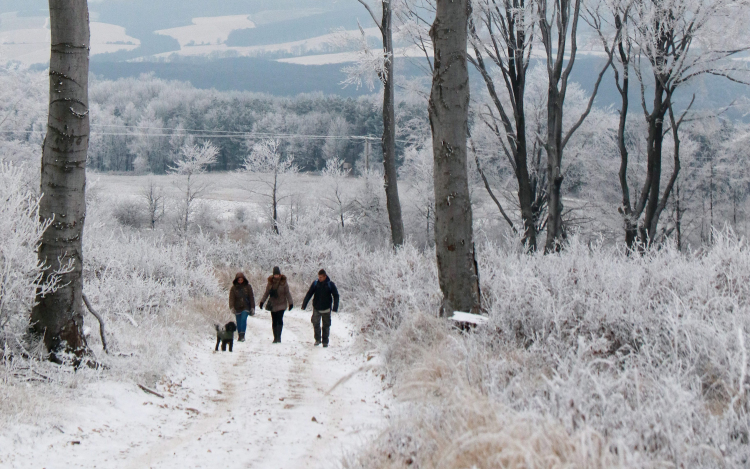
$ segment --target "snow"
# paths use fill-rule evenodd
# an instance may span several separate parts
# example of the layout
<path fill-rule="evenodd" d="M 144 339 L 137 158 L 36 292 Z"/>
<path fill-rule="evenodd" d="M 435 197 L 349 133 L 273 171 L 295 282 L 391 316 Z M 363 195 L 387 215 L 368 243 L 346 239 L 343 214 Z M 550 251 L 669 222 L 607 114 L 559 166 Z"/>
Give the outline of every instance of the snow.
<path fill-rule="evenodd" d="M 130 51 L 139 47 L 141 43 L 138 39 L 127 35 L 124 27 L 106 23 L 92 22 L 90 25 L 92 41 L 91 46 L 91 55 L 115 52 L 122 50 Z"/>
<path fill-rule="evenodd" d="M 340 64 L 356 62 L 359 58 L 359 53 L 354 50 L 349 52 L 333 53 L 329 54 L 307 55 L 299 57 L 284 58 L 276 60 L 279 62 L 302 65 L 319 65 Z M 414 45 L 409 47 L 397 48 L 394 51 L 395 56 L 401 58 L 424 58 L 424 52 Z M 428 55 L 432 58 L 431 50 Z M 376 28 L 371 28 L 376 31 Z"/>
<path fill-rule="evenodd" d="M 260 312 L 248 321 L 248 342 L 234 344 L 234 352 L 213 352 L 215 337 L 207 330 L 203 337 L 190 340 L 176 361 L 168 378 L 155 386 L 165 399 L 141 391 L 136 384 L 106 380 L 85 386 L 76 402 L 68 402 L 63 412 L 49 416 L 44 424 L 6 427 L 0 434 L 0 467 L 44 467 L 48 469 L 85 467 L 132 468 L 155 467 L 166 468 L 221 467 L 287 468 L 336 466 L 345 454 L 372 440 L 386 425 L 391 395 L 371 372 L 357 370 L 368 365 L 368 357 L 353 351 L 353 330 L 346 313 L 334 314 L 330 348 L 314 347 L 309 312 L 295 310 L 286 314 L 282 344 L 272 344 L 270 313 Z M 338 381 L 352 373 L 350 379 L 331 390 Z"/>
<path fill-rule="evenodd" d="M 452 316 L 449 319 L 459 323 L 465 323 L 477 325 L 485 324 L 488 322 L 489 318 L 485 316 L 463 312 L 454 312 Z"/>
<path fill-rule="evenodd" d="M 16 61 L 26 66 L 45 63 L 49 61 L 50 53 L 50 33 L 48 19 L 39 17 L 31 18 L 34 20 L 19 22 L 8 20 L 3 15 L 2 20 L 3 28 L 0 32 L 0 62 Z M 140 46 L 140 40 L 127 35 L 124 27 L 106 23 L 92 22 L 90 26 L 91 32 L 91 55 L 116 52 L 123 50 L 134 50 Z M 29 26 L 22 29 L 3 29 L 15 25 Z"/>
<path fill-rule="evenodd" d="M 255 24 L 248 15 L 235 15 L 231 16 L 209 17 L 193 18 L 192 25 L 155 31 L 156 34 L 168 36 L 175 38 L 183 49 L 195 45 L 215 45 L 225 43 L 231 33 L 236 30 L 250 29 L 255 28 Z"/>
<path fill-rule="evenodd" d="M 345 31 L 341 32 L 331 33 L 302 40 L 259 46 L 229 46 L 223 43 L 201 43 L 195 40 L 195 45 L 183 45 L 180 51 L 165 52 L 152 56 L 156 58 L 167 59 L 174 55 L 189 57 L 211 56 L 254 57 L 272 54 L 282 54 L 297 55 L 328 52 L 338 47 L 337 45 L 341 40 L 342 35 L 359 35 L 360 31 Z M 379 30 L 374 27 L 365 29 L 366 36 L 375 38 L 379 37 Z M 340 62 L 327 62 L 331 63 L 342 63 Z"/>

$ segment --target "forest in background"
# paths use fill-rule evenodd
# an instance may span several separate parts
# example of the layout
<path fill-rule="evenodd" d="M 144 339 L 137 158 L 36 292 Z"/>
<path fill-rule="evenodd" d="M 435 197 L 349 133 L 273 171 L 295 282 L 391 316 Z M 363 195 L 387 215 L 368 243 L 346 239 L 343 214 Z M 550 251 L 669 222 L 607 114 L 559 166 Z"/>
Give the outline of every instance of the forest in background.
<path fill-rule="evenodd" d="M 371 169 L 383 168 L 380 144 L 382 99 L 376 95 L 353 99 L 319 94 L 279 97 L 254 93 L 194 89 L 190 84 L 144 76 L 113 81 L 94 80 L 91 87 L 92 133 L 88 164 L 89 170 L 130 174 L 165 174 L 176 164 L 186 143 L 212 142 L 218 152 L 216 161 L 207 167 L 209 171 L 238 171 L 256 143 L 271 138 L 278 138 L 283 158 L 292 158 L 301 172 L 321 172 L 332 158 L 347 164 L 358 177 L 365 171 L 365 139 L 371 138 Z M 747 205 L 750 188 L 750 170 L 744 162 L 750 151 L 750 125 L 726 116 L 726 109 L 697 111 L 681 128 L 681 169 L 673 195 L 669 200 L 660 237 L 678 240 L 681 247 L 711 244 L 713 227 L 729 226 L 739 234 L 748 235 Z M 622 239 L 618 177 L 620 161 L 617 142 L 618 114 L 612 107 L 596 107 L 570 142 L 564 172 L 564 193 L 569 200 L 564 217 L 570 227 L 591 238 L 603 237 L 608 243 Z M 3 159 L 36 165 L 46 120 L 46 74 L 8 70 L 1 74 L 0 134 Z M 424 88 L 413 82 L 397 95 L 397 162 L 401 176 L 420 194 L 404 194 L 422 207 L 420 217 L 431 223 L 432 167 Z M 475 202 L 490 200 L 476 164 L 482 169 L 490 187 L 515 227 L 522 226 L 516 193 L 517 182 L 499 139 L 505 137 L 486 124 L 487 105 L 492 102 L 485 89 L 473 92 L 471 123 L 473 152 L 469 159 Z M 542 68 L 530 69 L 526 105 L 528 130 L 537 136 L 546 132 L 546 80 Z M 631 159 L 629 181 L 642 180 L 646 165 L 646 128 L 642 120 L 630 118 L 625 135 Z M 546 169 L 546 155 L 538 140 L 531 141 L 529 167 L 540 186 L 539 230 L 544 231 L 545 215 L 543 191 Z M 573 83 L 565 105 L 569 121 L 583 110 L 589 95 Z M 514 232 L 498 210 L 487 210 L 497 239 Z M 665 135 L 664 154 L 673 151 L 671 135 Z M 664 180 L 671 171 L 669 158 L 665 161 Z M 734 108 L 742 110 L 741 100 Z"/>

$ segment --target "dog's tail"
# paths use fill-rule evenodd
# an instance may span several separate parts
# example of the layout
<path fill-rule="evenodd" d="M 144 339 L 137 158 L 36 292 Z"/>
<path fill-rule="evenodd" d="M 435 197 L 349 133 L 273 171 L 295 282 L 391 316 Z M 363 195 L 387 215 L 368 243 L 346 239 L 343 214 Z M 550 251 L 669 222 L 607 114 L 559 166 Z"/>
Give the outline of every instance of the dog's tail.
<path fill-rule="evenodd" d="M 217 333 L 220 332 L 220 326 L 217 324 L 215 324 L 215 328 Z"/>

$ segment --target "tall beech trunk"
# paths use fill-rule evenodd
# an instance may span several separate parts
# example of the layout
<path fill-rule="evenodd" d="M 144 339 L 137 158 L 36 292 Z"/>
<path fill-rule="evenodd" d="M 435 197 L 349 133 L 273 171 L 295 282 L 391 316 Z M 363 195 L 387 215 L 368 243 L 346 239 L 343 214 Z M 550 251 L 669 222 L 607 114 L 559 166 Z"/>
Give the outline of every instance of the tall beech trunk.
<path fill-rule="evenodd" d="M 434 47 L 434 72 L 429 107 L 429 115 L 433 141 L 434 164 L 435 217 L 434 228 L 439 282 L 443 296 L 441 316 L 450 316 L 455 311 L 478 311 L 480 305 L 478 273 L 476 268 L 472 221 L 472 211 L 468 181 L 467 153 L 468 121 L 470 94 L 467 61 L 467 35 L 468 19 L 471 9 L 469 0 L 437 0 L 436 17 L 430 32 Z"/>
<path fill-rule="evenodd" d="M 32 312 L 33 329 L 43 335 L 46 347 L 51 353 L 50 359 L 60 361 L 57 352 L 73 352 L 79 357 L 86 352 L 87 346 L 83 334 L 82 267 L 83 262 L 82 239 L 85 217 L 85 168 L 89 138 L 88 82 L 90 33 L 87 0 L 49 0 L 51 36 L 50 81 L 50 92 L 47 134 L 44 141 L 41 170 L 41 190 L 43 194 L 40 204 L 40 219 L 52 222 L 44 234 L 38 251 L 39 259 L 45 266 L 44 277 L 48 278 L 68 262 L 72 262 L 72 271 L 63 275 L 59 280 L 60 288 L 53 293 L 38 297 Z"/>
<path fill-rule="evenodd" d="M 382 1 L 382 19 L 381 30 L 383 38 L 383 45 L 386 56 L 384 75 L 382 79 L 384 86 L 383 117 L 383 134 L 382 138 L 384 173 L 384 183 L 388 215 L 391 228 L 392 242 L 395 247 L 400 246 L 404 243 L 404 227 L 398 190 L 397 175 L 395 138 L 396 134 L 394 64 L 392 24 L 392 9 L 390 1 Z"/>

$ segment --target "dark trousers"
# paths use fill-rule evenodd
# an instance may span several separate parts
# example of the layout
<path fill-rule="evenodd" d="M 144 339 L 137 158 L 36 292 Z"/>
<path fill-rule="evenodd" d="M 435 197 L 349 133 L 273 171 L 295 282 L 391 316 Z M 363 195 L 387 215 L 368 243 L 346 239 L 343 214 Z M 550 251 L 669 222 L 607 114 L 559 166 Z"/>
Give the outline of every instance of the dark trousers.
<path fill-rule="evenodd" d="M 331 322 L 331 311 L 325 312 L 321 312 L 313 308 L 313 312 L 311 320 L 314 327 L 315 342 L 323 341 L 321 342 L 328 345 Z M 321 321 L 322 323 L 322 331 L 321 328 Z"/>
<path fill-rule="evenodd" d="M 283 328 L 283 318 L 285 310 L 275 312 L 271 312 L 272 318 L 272 327 L 274 335 L 274 342 L 280 342 L 282 332 Z"/>

